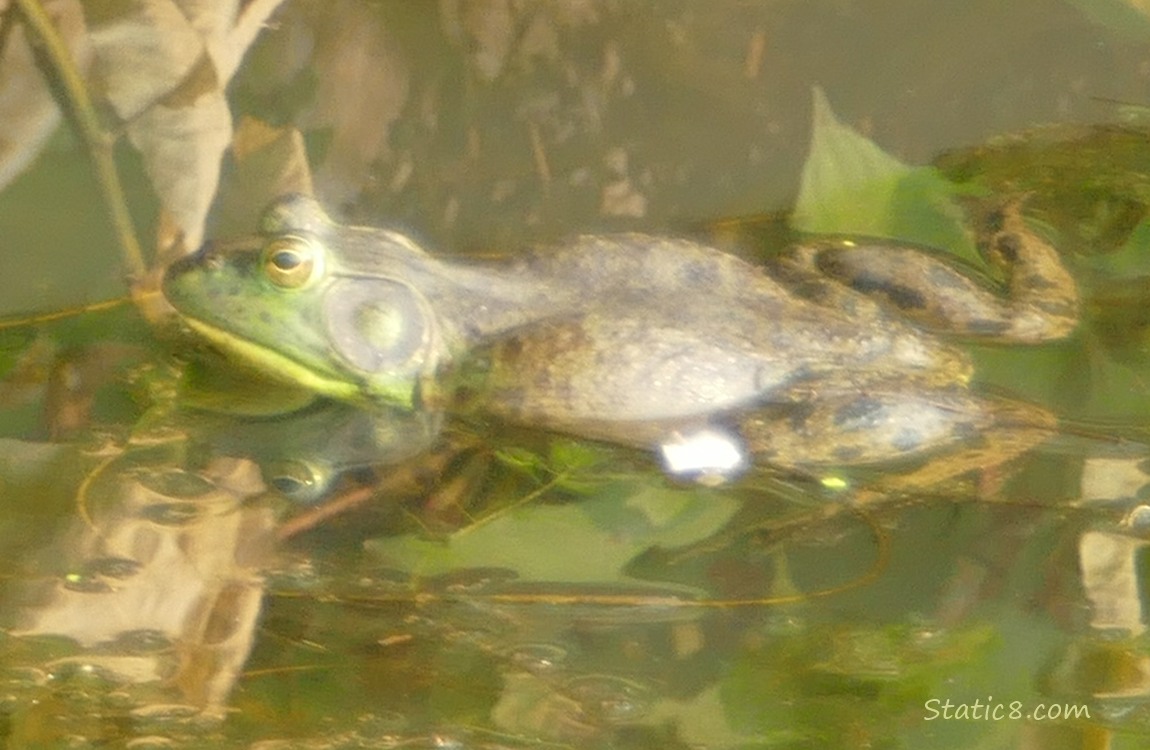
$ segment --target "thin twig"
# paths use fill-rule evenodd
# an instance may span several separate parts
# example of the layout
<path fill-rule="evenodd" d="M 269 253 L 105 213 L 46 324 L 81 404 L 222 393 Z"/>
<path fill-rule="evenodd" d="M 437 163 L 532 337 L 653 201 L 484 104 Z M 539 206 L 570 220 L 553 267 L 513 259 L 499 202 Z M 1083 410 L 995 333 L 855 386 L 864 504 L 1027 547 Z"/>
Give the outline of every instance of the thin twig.
<path fill-rule="evenodd" d="M 37 314 L 16 318 L 0 318 L 0 330 L 33 326 L 90 313 L 101 312 L 122 306 L 132 301 L 128 297 L 123 297 L 45 313 Z"/>
<path fill-rule="evenodd" d="M 138 278 L 146 272 L 146 266 L 127 206 L 113 156 L 114 140 L 102 126 L 80 71 L 39 0 L 12 0 L 28 32 L 29 41 L 45 69 L 45 73 L 59 88 L 58 103 L 69 116 L 87 148 L 95 169 L 102 193 L 114 227 L 129 275 Z"/>

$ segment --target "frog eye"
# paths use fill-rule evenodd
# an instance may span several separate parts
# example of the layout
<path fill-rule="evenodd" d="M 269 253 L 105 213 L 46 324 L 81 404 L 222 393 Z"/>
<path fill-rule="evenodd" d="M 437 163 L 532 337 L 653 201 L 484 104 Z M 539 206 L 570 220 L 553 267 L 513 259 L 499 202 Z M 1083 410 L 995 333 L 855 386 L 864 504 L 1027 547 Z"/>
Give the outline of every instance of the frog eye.
<path fill-rule="evenodd" d="M 301 288 L 322 274 L 323 248 L 313 240 L 303 237 L 289 235 L 273 239 L 263 247 L 261 264 L 266 277 L 277 286 L 289 289 Z"/>
<path fill-rule="evenodd" d="M 287 459 L 269 462 L 260 468 L 265 482 L 290 500 L 298 503 L 309 504 L 321 499 L 330 488 L 333 477 L 322 468 L 303 461 Z"/>

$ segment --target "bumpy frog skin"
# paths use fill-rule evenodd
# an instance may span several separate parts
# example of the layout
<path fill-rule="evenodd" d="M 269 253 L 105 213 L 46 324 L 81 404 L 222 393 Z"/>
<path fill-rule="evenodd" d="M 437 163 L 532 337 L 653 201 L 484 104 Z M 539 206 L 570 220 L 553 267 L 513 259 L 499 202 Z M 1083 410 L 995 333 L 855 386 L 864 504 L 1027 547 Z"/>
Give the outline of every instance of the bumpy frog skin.
<path fill-rule="evenodd" d="M 1037 407 L 978 396 L 966 388 L 972 371 L 966 355 L 943 339 L 943 333 L 994 341 L 1035 343 L 1067 336 L 1078 318 L 1078 290 L 1053 249 L 1030 232 L 1012 204 L 991 209 L 975 223 L 982 253 L 1003 271 L 1008 294 L 996 295 L 938 258 L 908 247 L 827 241 L 796 247 L 761 267 L 689 240 L 634 234 L 586 236 L 503 263 L 444 263 L 396 231 L 336 225 L 313 200 L 295 195 L 270 207 L 259 237 L 230 244 L 210 246 L 172 266 L 165 279 L 164 293 L 190 325 L 220 347 L 279 378 L 340 399 L 376 401 L 404 408 L 471 408 L 506 420 L 593 438 L 645 446 L 716 421 L 734 425 L 763 460 L 782 466 L 854 465 L 920 457 L 964 444 L 961 457 L 928 474 L 950 475 L 1013 455 L 1041 440 L 1055 420 Z"/>

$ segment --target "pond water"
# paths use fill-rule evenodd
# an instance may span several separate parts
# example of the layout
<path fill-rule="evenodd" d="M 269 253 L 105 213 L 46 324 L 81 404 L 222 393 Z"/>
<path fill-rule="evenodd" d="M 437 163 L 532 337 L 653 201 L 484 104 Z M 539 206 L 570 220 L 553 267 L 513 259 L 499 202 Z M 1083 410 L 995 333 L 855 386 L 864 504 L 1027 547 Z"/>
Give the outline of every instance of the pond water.
<path fill-rule="evenodd" d="M 152 328 L 129 306 L 0 330 L 0 735 L 6 747 L 497 748 L 1144 747 L 1150 734 L 1150 669 L 1145 610 L 1148 372 L 1145 207 L 1150 200 L 1143 100 L 1150 75 L 1150 19 L 1120 0 L 994 2 L 506 0 L 285 3 L 242 64 L 229 89 L 234 114 L 300 128 L 318 198 L 342 221 L 399 227 L 439 253 L 477 257 L 582 233 L 624 230 L 703 237 L 754 261 L 797 236 L 784 214 L 799 203 L 801 228 L 945 238 L 932 213 L 852 225 L 842 203 L 812 219 L 812 133 L 869 163 L 937 164 L 945 177 L 1021 194 L 1083 288 L 1085 319 L 1072 339 L 1035 348 L 971 345 L 977 392 L 1041 405 L 1061 417 L 1056 434 L 1029 452 L 932 484 L 882 484 L 908 466 L 795 473 L 760 466 L 719 487 L 670 480 L 649 453 L 474 418 L 366 410 L 307 398 L 237 371 L 190 337 Z M 124 267 L 80 141 L 61 130 L 26 172 L 0 193 L 0 314 L 16 318 L 124 295 Z M 207 235 L 254 229 L 265 200 L 233 159 Z M 116 153 L 134 218 L 148 237 L 158 206 L 140 159 L 125 142 Z M 926 183 L 906 204 L 930 207 L 938 194 Z M 833 124 L 812 128 L 817 89 Z M 863 168 L 830 159 L 840 177 Z"/>

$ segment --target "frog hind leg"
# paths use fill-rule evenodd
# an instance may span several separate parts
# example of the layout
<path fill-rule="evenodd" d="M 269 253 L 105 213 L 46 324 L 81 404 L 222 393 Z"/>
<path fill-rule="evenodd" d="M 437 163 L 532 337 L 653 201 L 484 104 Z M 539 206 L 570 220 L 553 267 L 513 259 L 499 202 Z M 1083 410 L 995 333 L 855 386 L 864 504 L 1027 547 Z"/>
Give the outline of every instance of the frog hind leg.
<path fill-rule="evenodd" d="M 883 468 L 874 483 L 877 490 L 927 488 L 979 469 L 1000 466 L 1046 440 L 1057 429 L 1054 417 L 1044 409 L 1024 403 L 980 396 L 962 389 L 924 391 L 918 396 L 892 390 L 818 395 L 818 399 L 753 412 L 740 418 L 740 431 L 756 459 L 779 468 L 819 475 L 837 468 Z"/>
<path fill-rule="evenodd" d="M 1005 296 L 994 292 L 950 263 L 919 248 L 878 241 L 821 241 L 798 246 L 787 255 L 784 262 L 809 269 L 872 299 L 922 327 L 939 332 L 966 335 L 989 341 L 1035 343 L 1065 338 L 1075 330 L 1081 310 L 1076 282 L 1063 264 L 1057 251 L 1027 227 L 1016 200 L 972 209 L 972 221 L 980 253 L 1005 277 Z"/>

